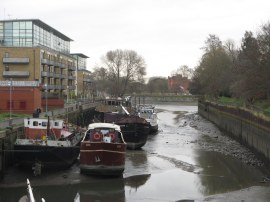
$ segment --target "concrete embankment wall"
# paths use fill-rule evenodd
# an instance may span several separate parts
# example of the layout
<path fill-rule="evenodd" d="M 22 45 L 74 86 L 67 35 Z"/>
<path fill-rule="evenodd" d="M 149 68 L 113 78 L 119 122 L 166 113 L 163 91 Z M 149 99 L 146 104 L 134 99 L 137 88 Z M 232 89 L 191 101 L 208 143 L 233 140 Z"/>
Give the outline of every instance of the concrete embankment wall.
<path fill-rule="evenodd" d="M 215 123 L 216 125 L 230 134 L 242 143 L 253 149 L 255 152 L 265 159 L 268 165 L 270 162 L 270 121 L 264 118 L 257 116 L 246 110 L 240 109 L 233 107 L 223 106 L 208 102 L 204 102 L 198 101 L 198 111 L 200 115 L 204 117 L 210 121 Z"/>
<path fill-rule="evenodd" d="M 8 129 L 4 131 L 0 131 L 0 179 L 3 177 L 5 168 L 9 167 L 8 166 L 13 164 L 14 160 L 14 155 L 12 151 L 13 151 L 14 147 L 14 142 L 17 136 L 23 134 L 23 127 L 16 127 L 12 129 Z"/>
<path fill-rule="evenodd" d="M 3 161 L 3 141 L 0 137 L 0 181 L 3 177 L 4 168 Z"/>
<path fill-rule="evenodd" d="M 188 96 L 170 95 L 154 96 L 149 95 L 145 96 L 141 95 L 142 96 L 137 95 L 136 96 L 132 96 L 132 103 L 141 104 L 147 104 L 160 103 L 177 102 L 194 103 L 198 101 L 198 100 L 197 96 Z"/>

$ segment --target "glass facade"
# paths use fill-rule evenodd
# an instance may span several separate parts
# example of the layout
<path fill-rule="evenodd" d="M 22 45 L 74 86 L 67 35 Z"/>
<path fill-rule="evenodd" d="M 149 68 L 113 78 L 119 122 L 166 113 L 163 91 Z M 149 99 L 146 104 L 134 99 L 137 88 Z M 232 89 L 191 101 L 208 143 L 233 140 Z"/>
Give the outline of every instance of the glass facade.
<path fill-rule="evenodd" d="M 88 56 L 85 55 L 80 53 L 75 53 L 73 54 L 72 54 L 75 59 L 77 63 L 77 70 L 86 70 L 87 68 L 87 60 Z"/>
<path fill-rule="evenodd" d="M 20 20 L 19 21 L 13 20 L 15 21 L 4 21 L 0 22 L 0 45 L 10 47 L 25 47 L 40 46 L 44 46 L 52 49 L 57 51 L 69 54 L 70 52 L 70 42 L 71 40 L 52 28 L 38 20 L 28 20 L 24 21 Z"/>
<path fill-rule="evenodd" d="M 81 57 L 78 57 L 78 69 L 81 70 L 85 70 L 86 68 L 86 59 Z"/>
<path fill-rule="evenodd" d="M 12 46 L 21 47 L 19 46 L 26 47 L 31 47 L 32 45 L 32 22 L 30 21 L 19 21 L 17 22 L 0 22 L 0 41 L 1 45 L 6 46 Z"/>

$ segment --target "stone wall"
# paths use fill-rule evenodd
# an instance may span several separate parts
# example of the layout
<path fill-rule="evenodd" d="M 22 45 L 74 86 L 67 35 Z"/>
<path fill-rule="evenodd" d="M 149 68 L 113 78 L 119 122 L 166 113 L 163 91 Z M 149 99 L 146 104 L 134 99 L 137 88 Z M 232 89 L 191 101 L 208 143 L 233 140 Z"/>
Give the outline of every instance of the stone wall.
<path fill-rule="evenodd" d="M 3 177 L 4 169 L 4 164 L 3 149 L 3 141 L 0 137 L 0 181 Z"/>
<path fill-rule="evenodd" d="M 208 102 L 203 102 L 199 101 L 198 106 L 198 110 L 199 114 L 215 124 L 219 127 L 224 130 L 230 134 L 239 141 L 244 144 L 251 148 L 258 154 L 266 160 L 269 165 L 270 161 L 270 120 L 266 120 L 266 119 L 255 115 L 251 112 L 246 110 L 233 107 L 223 106 Z"/>
<path fill-rule="evenodd" d="M 132 96 L 131 101 L 133 102 L 131 103 L 142 104 L 149 104 L 158 103 L 175 102 L 182 102 L 193 103 L 198 101 L 198 98 L 195 96 L 181 96 L 177 95 L 173 96 L 174 95 L 170 95 L 154 96 L 149 95 L 145 96 Z"/>

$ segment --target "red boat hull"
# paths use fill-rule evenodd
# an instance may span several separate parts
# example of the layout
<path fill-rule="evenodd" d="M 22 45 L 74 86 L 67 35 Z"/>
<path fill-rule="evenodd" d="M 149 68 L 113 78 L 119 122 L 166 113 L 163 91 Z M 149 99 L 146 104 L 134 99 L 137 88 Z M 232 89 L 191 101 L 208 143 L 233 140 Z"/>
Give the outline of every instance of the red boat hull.
<path fill-rule="evenodd" d="M 122 143 L 112 143 L 98 142 L 94 142 L 84 141 L 86 142 L 81 142 L 80 155 L 80 169 L 82 173 L 90 174 L 105 175 L 121 175 L 123 172 L 125 168 L 125 160 L 126 144 Z"/>

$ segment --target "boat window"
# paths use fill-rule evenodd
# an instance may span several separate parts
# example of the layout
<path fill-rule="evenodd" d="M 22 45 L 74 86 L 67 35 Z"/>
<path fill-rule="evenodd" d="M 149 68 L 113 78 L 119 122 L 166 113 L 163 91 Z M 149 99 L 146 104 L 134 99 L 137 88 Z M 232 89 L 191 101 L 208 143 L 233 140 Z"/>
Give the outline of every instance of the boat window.
<path fill-rule="evenodd" d="M 103 134 L 107 134 L 108 132 L 108 130 L 106 129 L 102 129 L 101 132 Z"/>
<path fill-rule="evenodd" d="M 84 140 L 86 141 L 90 140 L 90 131 L 87 131 L 86 135 Z"/>
<path fill-rule="evenodd" d="M 59 122 L 54 122 L 55 127 L 56 126 L 59 126 Z"/>
<path fill-rule="evenodd" d="M 33 121 L 33 126 L 38 126 L 38 121 Z"/>
<path fill-rule="evenodd" d="M 42 122 L 42 126 L 47 126 L 47 122 Z"/>

